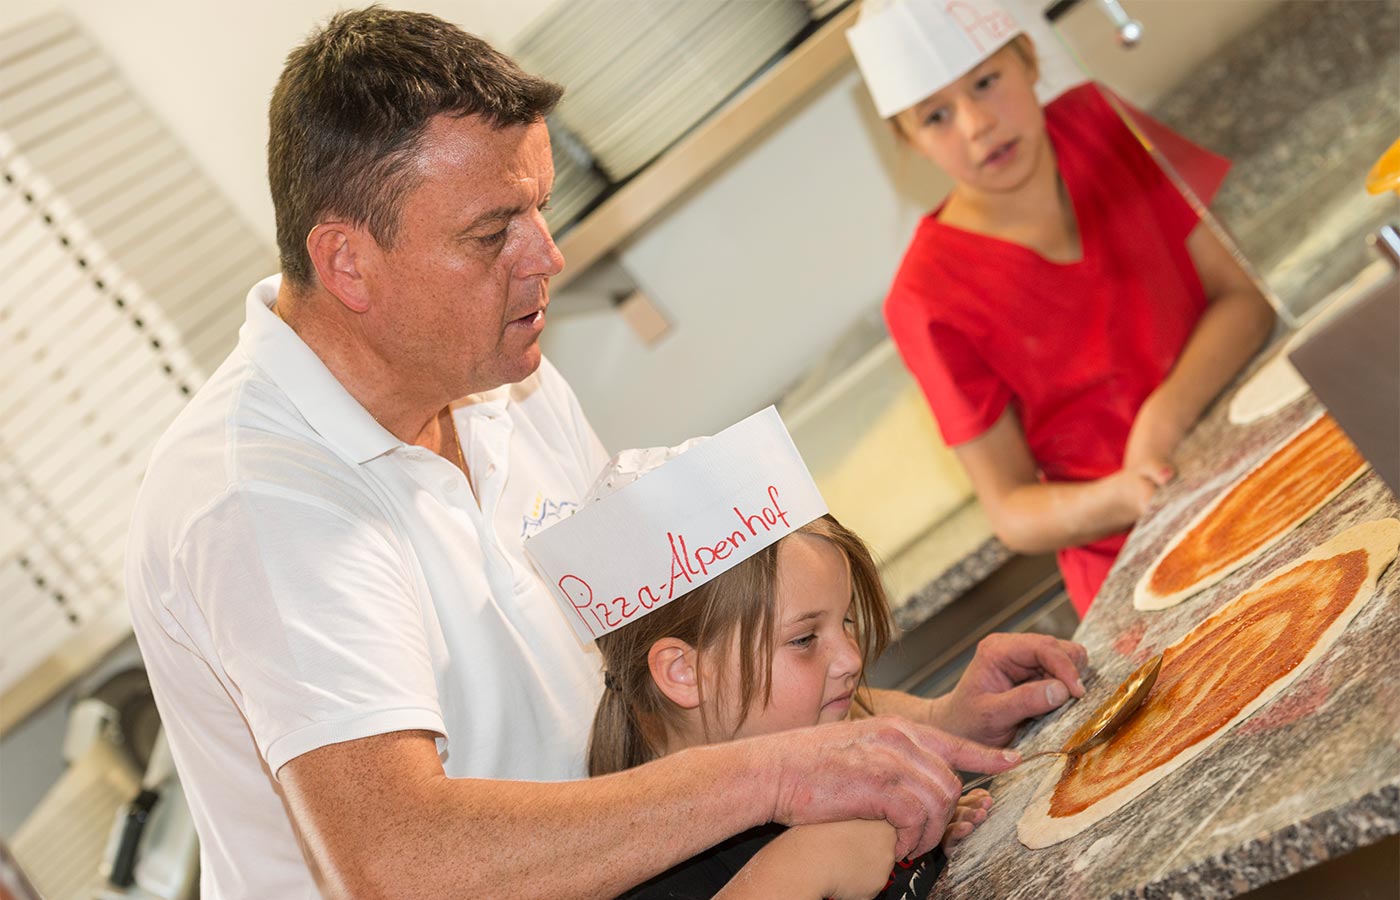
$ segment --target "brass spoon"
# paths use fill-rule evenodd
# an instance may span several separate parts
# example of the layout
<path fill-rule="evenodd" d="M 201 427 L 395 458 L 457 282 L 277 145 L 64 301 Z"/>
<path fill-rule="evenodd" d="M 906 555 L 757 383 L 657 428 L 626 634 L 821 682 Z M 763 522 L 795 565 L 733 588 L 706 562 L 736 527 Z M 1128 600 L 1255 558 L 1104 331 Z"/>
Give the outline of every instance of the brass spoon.
<path fill-rule="evenodd" d="M 1134 714 L 1143 705 L 1160 671 L 1163 655 L 1157 654 L 1139 667 L 1121 684 L 1110 698 L 1097 709 L 1093 715 L 1068 741 L 1065 749 L 1042 751 L 1025 756 L 1012 769 L 1034 759 L 1050 756 L 1077 756 L 1108 741 Z M 985 775 L 963 785 L 963 793 L 989 782 L 1003 772 L 996 775 Z"/>

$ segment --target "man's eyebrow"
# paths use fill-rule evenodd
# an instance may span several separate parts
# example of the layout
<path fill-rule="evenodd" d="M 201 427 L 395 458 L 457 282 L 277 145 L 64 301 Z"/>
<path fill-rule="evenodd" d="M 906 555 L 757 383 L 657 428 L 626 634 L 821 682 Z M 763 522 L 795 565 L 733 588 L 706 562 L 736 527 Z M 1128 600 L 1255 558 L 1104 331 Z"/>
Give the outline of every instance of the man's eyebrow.
<path fill-rule="evenodd" d="M 468 225 L 466 231 L 479 226 L 496 221 L 508 219 L 525 212 L 530 207 L 526 205 L 513 205 L 511 206 L 500 206 L 483 213 L 474 218 Z"/>
<path fill-rule="evenodd" d="M 524 213 L 533 208 L 531 204 L 517 204 L 506 206 L 500 206 L 487 211 L 475 217 L 462 231 L 466 232 L 490 223 L 507 220 Z M 548 203 L 550 197 L 546 196 L 543 205 Z"/>

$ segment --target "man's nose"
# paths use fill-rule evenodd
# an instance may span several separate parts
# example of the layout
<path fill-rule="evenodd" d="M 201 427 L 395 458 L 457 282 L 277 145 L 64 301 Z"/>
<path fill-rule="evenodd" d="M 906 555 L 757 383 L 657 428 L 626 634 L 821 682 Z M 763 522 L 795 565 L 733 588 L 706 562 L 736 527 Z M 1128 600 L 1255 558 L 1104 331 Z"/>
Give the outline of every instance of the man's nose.
<path fill-rule="evenodd" d="M 528 270 L 526 274 L 530 276 L 542 275 L 547 277 L 556 275 L 563 270 L 565 263 L 564 257 L 555 243 L 542 212 L 536 210 L 533 219 L 530 251 L 526 261 Z"/>

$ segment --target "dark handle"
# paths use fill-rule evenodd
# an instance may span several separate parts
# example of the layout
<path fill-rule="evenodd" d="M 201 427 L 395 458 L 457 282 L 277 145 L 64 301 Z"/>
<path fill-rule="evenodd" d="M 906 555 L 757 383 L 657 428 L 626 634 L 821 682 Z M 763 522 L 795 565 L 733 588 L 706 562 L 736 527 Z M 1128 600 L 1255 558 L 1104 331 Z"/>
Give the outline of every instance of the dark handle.
<path fill-rule="evenodd" d="M 153 807 L 159 798 L 158 792 L 144 788 L 128 806 L 126 818 L 109 880 L 112 885 L 124 888 L 134 885 L 134 873 L 140 839 Z"/>

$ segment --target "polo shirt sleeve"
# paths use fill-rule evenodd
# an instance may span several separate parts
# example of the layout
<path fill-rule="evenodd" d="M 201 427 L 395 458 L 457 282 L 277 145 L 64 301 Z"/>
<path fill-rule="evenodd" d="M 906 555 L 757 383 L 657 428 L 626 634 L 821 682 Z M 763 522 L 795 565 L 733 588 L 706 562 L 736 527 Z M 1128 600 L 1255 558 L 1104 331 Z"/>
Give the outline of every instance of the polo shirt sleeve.
<path fill-rule="evenodd" d="M 908 369 L 923 390 L 946 445 L 955 446 L 977 438 L 997 422 L 1012 397 L 1009 387 L 987 364 L 970 339 L 959 330 L 926 315 L 921 304 L 904 294 L 898 284 L 885 306 L 885 315 L 890 334 Z"/>
<path fill-rule="evenodd" d="M 321 746 L 399 730 L 423 730 L 445 735 L 423 609 L 412 573 L 389 528 L 322 499 L 270 485 L 232 489 L 193 523 L 176 552 L 177 569 L 197 603 L 203 630 L 227 679 L 225 685 L 244 716 L 269 770 L 275 775 L 285 762 Z"/>

